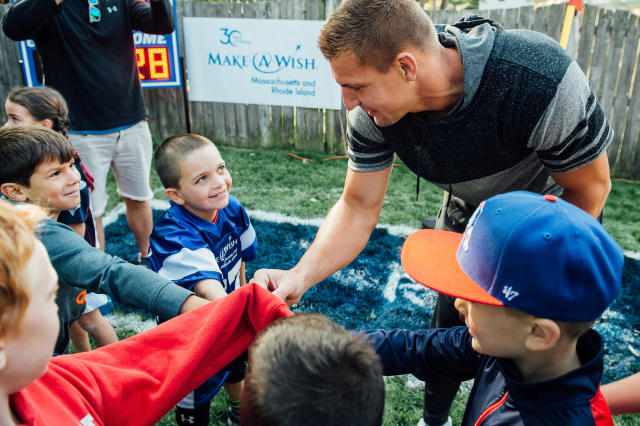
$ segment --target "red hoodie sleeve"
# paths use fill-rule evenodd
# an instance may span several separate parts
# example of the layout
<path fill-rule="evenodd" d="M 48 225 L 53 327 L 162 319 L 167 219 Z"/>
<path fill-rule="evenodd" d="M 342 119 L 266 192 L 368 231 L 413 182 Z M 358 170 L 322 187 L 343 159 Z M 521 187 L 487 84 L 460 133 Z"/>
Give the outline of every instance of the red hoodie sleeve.
<path fill-rule="evenodd" d="M 258 285 L 252 284 L 241 287 L 225 298 L 179 316 L 153 329 L 122 341 L 87 353 L 60 356 L 52 359 L 45 375 L 11 397 L 11 404 L 23 421 L 29 424 L 77 424 L 89 415 L 96 424 L 140 425 L 155 423 L 189 392 L 220 370 L 246 350 L 260 331 L 275 319 L 293 314 L 283 302 Z"/>

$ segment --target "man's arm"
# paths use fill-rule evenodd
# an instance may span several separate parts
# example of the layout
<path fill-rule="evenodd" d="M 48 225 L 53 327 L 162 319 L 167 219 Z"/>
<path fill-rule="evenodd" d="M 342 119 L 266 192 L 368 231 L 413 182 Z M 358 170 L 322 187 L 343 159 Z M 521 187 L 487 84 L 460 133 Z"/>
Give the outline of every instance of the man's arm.
<path fill-rule="evenodd" d="M 2 22 L 3 30 L 6 36 L 12 40 L 19 41 L 32 38 L 44 27 L 48 20 L 60 12 L 59 5 L 63 0 L 21 0 L 12 5 L 3 17 Z"/>
<path fill-rule="evenodd" d="M 312 245 L 305 253 L 296 266 L 289 270 L 260 269 L 251 280 L 273 291 L 277 296 L 291 304 L 297 302 L 304 292 L 316 284 L 347 265 L 363 250 L 378 220 L 392 167 L 374 172 L 359 172 L 349 169 L 346 176 L 344 190 L 340 199 L 330 210 L 318 232 Z"/>
<path fill-rule="evenodd" d="M 612 414 L 621 414 L 640 413 L 640 372 L 636 374 L 608 384 L 601 387 L 601 391 L 606 400 Z"/>
<path fill-rule="evenodd" d="M 605 151 L 598 159 L 573 171 L 561 174 L 551 174 L 552 178 L 564 189 L 562 196 L 563 199 L 579 207 L 593 216 L 597 218 L 601 213 L 611 188 L 610 173 L 608 159 Z"/>
<path fill-rule="evenodd" d="M 131 22 L 132 28 L 149 34 L 171 34 L 174 30 L 174 22 L 173 11 L 170 0 L 150 0 L 149 4 L 143 1 L 135 0 L 128 0 L 131 13 Z"/>

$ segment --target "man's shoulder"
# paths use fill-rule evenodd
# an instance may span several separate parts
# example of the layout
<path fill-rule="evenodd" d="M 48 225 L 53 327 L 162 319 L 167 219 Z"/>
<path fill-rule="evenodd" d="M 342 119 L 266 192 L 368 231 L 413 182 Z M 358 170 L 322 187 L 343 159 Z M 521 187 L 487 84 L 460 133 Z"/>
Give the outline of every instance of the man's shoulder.
<path fill-rule="evenodd" d="M 501 31 L 493 53 L 495 57 L 531 70 L 542 75 L 551 76 L 558 80 L 562 78 L 572 60 L 561 46 L 554 40 L 550 37 L 537 31 L 522 29 L 515 29 Z"/>

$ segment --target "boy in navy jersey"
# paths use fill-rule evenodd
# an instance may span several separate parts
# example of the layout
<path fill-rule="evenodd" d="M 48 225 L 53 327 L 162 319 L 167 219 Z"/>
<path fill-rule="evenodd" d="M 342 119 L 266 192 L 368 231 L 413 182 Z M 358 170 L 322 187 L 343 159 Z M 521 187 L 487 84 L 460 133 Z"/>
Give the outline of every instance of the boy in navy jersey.
<path fill-rule="evenodd" d="M 152 269 L 162 276 L 184 287 L 209 300 L 215 300 L 225 296 L 246 283 L 244 262 L 255 257 L 257 249 L 256 235 L 245 210 L 238 200 L 229 195 L 232 179 L 219 152 L 213 143 L 204 137 L 193 134 L 179 134 L 166 139 L 154 152 L 155 167 L 169 197 L 171 206 L 155 226 L 150 238 L 150 249 L 149 258 Z M 228 395 L 230 425 L 236 423 L 245 365 L 244 360 L 237 360 L 227 372 L 220 373 L 183 399 L 176 408 L 176 418 L 179 425 L 207 425 L 209 421 L 209 408 L 211 399 L 223 383 Z"/>
<path fill-rule="evenodd" d="M 624 258 L 620 248 L 598 221 L 582 210 L 555 196 L 519 191 L 495 196 L 481 203 L 469 221 L 464 235 L 442 230 L 421 230 L 408 237 L 402 249 L 402 264 L 411 277 L 428 287 L 456 298 L 455 306 L 467 326 L 444 329 L 372 331 L 368 334 L 381 358 L 385 375 L 412 374 L 423 380 L 475 379 L 461 425 L 584 425 L 613 426 L 611 414 L 599 388 L 603 365 L 603 340 L 591 327 L 619 292 Z"/>

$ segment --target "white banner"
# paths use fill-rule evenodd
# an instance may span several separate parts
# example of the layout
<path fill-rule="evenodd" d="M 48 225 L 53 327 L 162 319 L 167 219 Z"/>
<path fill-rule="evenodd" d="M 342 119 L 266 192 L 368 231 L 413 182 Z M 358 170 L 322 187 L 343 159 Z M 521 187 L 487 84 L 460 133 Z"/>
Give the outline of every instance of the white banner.
<path fill-rule="evenodd" d="M 183 22 L 189 85 L 189 98 L 193 101 L 204 101 L 293 106 L 316 108 L 340 109 L 342 104 L 340 88 L 333 79 L 329 65 L 317 47 L 317 38 L 324 21 L 305 21 L 215 18 L 194 18 L 184 17 Z"/>
<path fill-rule="evenodd" d="M 528 6 L 533 6 L 534 4 L 533 0 L 479 0 L 479 10 L 490 10 L 503 9 L 516 8 Z M 502 21 L 499 22 L 502 23 Z"/>

